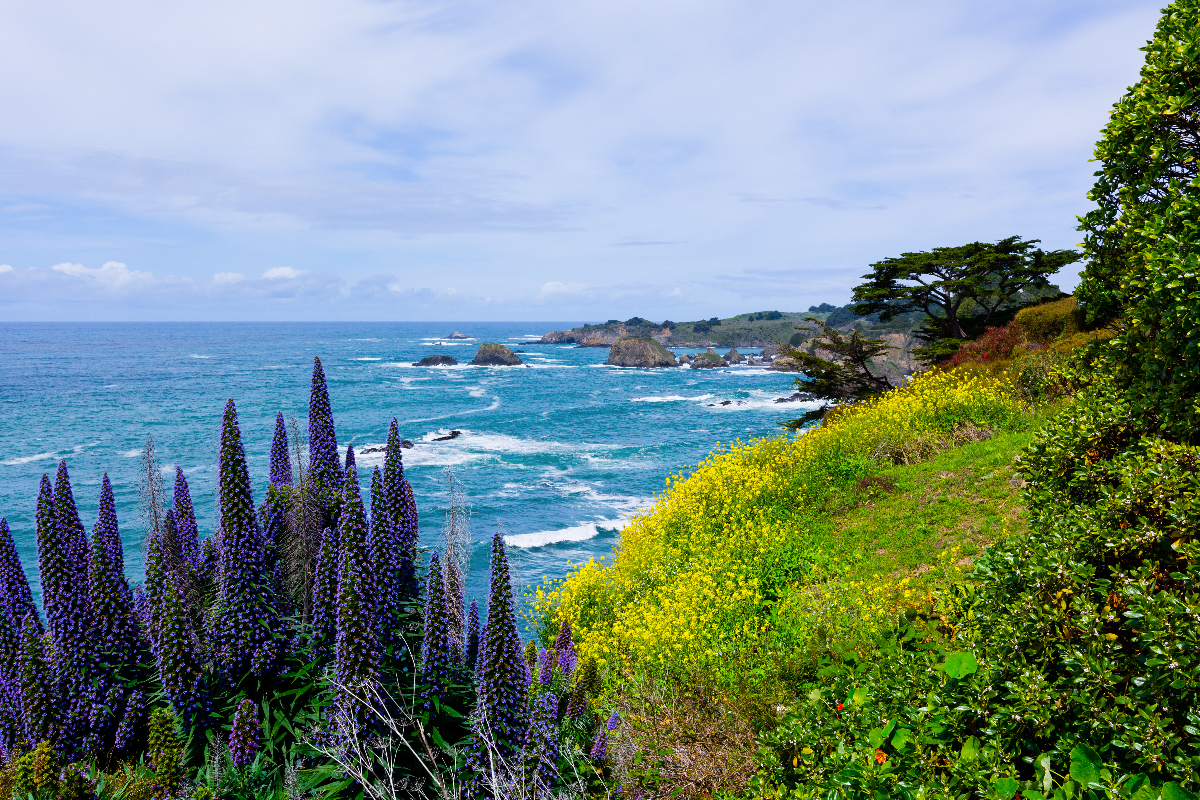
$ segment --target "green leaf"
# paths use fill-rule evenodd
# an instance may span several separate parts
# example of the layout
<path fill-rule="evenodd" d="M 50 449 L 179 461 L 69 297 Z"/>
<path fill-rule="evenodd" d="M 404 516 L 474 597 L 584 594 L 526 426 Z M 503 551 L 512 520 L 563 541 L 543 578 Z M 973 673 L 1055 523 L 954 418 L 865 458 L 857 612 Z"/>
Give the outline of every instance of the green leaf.
<path fill-rule="evenodd" d="M 1070 754 L 1070 777 L 1084 786 L 1099 784 L 1101 770 L 1103 765 L 1096 751 L 1084 744 L 1079 744 L 1074 747 Z"/>
<path fill-rule="evenodd" d="M 868 733 L 868 740 L 872 748 L 878 749 L 881 748 L 885 740 L 885 736 L 882 728 L 873 728 Z"/>
<path fill-rule="evenodd" d="M 978 664 L 974 654 L 967 652 L 956 652 L 947 657 L 944 666 L 945 671 L 950 678 L 957 680 L 974 673 L 978 670 Z"/>
<path fill-rule="evenodd" d="M 1131 800 L 1159 800 L 1160 796 L 1160 792 L 1158 788 L 1146 783 L 1138 789 L 1132 796 Z"/>
<path fill-rule="evenodd" d="M 851 699 L 853 704 L 858 705 L 863 705 L 869 697 L 869 693 L 866 686 L 859 686 L 854 691 Z"/>
<path fill-rule="evenodd" d="M 961 759 L 966 761 L 973 760 L 978 757 L 980 750 L 980 742 L 977 737 L 971 736 L 963 742 L 960 753 Z"/>
<path fill-rule="evenodd" d="M 1018 782 L 1011 778 L 1000 778 L 993 786 L 993 795 L 1000 800 L 1009 800 L 1013 798 L 1019 787 Z"/>
<path fill-rule="evenodd" d="M 1163 785 L 1161 795 L 1162 800 L 1196 800 L 1196 795 L 1189 791 L 1184 789 L 1177 783 L 1170 782 Z"/>
<path fill-rule="evenodd" d="M 913 737 L 912 731 L 906 728 L 900 728 L 891 739 L 891 744 L 895 749 L 900 750 L 912 741 Z"/>

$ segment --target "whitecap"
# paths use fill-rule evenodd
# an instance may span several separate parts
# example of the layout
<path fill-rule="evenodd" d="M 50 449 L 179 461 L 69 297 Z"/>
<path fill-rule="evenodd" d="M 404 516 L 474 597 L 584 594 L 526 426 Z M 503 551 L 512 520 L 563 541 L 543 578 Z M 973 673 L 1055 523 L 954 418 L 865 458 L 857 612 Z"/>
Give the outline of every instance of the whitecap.
<path fill-rule="evenodd" d="M 383 340 L 380 338 L 360 338 L 356 339 L 350 339 L 350 341 L 379 342 Z"/>
<path fill-rule="evenodd" d="M 577 542 L 589 540 L 599 535 L 602 530 L 611 531 L 618 531 L 628 525 L 629 519 L 601 520 L 556 530 L 503 536 L 506 545 L 525 549 L 540 547 L 562 542 Z"/>
<path fill-rule="evenodd" d="M 143 449 L 132 449 L 134 450 L 123 451 L 119 454 L 123 457 L 128 458 L 132 458 L 137 457 L 142 455 L 144 451 Z"/>
<path fill-rule="evenodd" d="M 195 353 L 191 354 L 190 353 L 190 357 L 196 359 L 208 359 L 212 357 L 208 355 L 194 354 Z"/>
<path fill-rule="evenodd" d="M 41 453 L 29 456 L 13 458 L 0 462 L 1 465 L 12 466 L 19 465 L 45 459 L 51 459 L 57 457 L 57 451 L 51 452 Z"/>
<path fill-rule="evenodd" d="M 380 361 L 383 359 L 380 357 L 356 357 L 349 360 L 360 361 Z"/>
<path fill-rule="evenodd" d="M 648 402 L 652 403 L 667 402 L 700 401 L 711 399 L 713 394 L 705 394 L 700 396 L 688 397 L 680 395 L 654 396 L 632 398 L 630 402 Z"/>

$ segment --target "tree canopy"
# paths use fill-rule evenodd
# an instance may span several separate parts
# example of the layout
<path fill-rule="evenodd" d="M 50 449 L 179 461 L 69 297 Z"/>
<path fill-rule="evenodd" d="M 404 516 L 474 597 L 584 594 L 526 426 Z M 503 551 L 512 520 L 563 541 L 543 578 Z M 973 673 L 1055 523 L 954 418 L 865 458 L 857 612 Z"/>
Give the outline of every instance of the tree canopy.
<path fill-rule="evenodd" d="M 876 314 L 885 322 L 900 314 L 917 311 L 927 315 L 919 336 L 930 344 L 925 353 L 935 355 L 952 353 L 959 341 L 971 338 L 989 325 L 999 323 L 1002 310 L 1017 308 L 1032 297 L 1056 293 L 1046 278 L 1067 264 L 1079 260 L 1080 254 L 1073 250 L 1044 251 L 1036 247 L 1040 240 L 1024 240 L 1018 236 L 1011 236 L 994 243 L 974 242 L 958 246 L 935 248 L 929 251 L 909 252 L 871 264 L 872 272 L 863 276 L 867 281 L 853 289 L 854 313 L 861 315 Z"/>
<path fill-rule="evenodd" d="M 865 338 L 859 330 L 853 330 L 847 338 L 825 322 L 809 316 L 806 321 L 811 323 L 821 332 L 810 341 L 814 350 L 819 349 L 828 353 L 828 358 L 789 347 L 784 354 L 796 362 L 805 377 L 795 380 L 795 386 L 820 400 L 837 402 L 854 401 L 894 388 L 885 376 L 873 374 L 870 362 L 891 348 L 881 340 Z M 832 406 L 828 402 L 796 419 L 779 423 L 786 428 L 795 430 L 823 418 Z M 809 327 L 796 330 L 815 330 Z"/>

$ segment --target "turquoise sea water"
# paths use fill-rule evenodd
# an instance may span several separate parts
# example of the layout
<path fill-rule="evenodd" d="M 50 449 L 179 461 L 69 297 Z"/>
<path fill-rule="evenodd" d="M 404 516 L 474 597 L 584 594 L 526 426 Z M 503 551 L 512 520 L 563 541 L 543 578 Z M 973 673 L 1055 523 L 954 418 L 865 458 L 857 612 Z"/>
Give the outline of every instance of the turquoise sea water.
<path fill-rule="evenodd" d="M 640 370 L 603 366 L 608 349 L 526 344 L 546 331 L 579 323 L 278 323 L 0 324 L 0 516 L 7 518 L 25 568 L 38 594 L 34 517 L 39 479 L 66 458 L 80 514 L 89 531 L 95 519 L 100 480 L 106 471 L 114 485 L 129 577 L 141 580 L 144 534 L 138 511 L 137 466 L 147 434 L 155 436 L 169 499 L 175 464 L 187 473 L 202 535 L 215 530 L 215 463 L 223 405 L 234 397 L 257 498 L 265 493 L 276 410 L 297 418 L 305 430 L 312 357 L 318 354 L 324 363 L 340 448 L 351 442 L 357 451 L 383 446 L 391 417 L 415 447 L 404 451 L 406 474 L 415 487 L 423 544 L 436 548 L 447 509 L 446 469 L 467 493 L 474 546 L 468 593 L 481 598 L 486 590 L 487 545 L 498 524 L 507 539 L 516 584 L 523 585 L 566 574 L 570 563 L 611 552 L 624 519 L 652 502 L 669 474 L 699 462 L 719 442 L 778 433 L 778 420 L 796 416 L 801 404 L 776 404 L 773 399 L 792 394 L 792 377 L 755 368 Z M 483 340 L 525 350 L 526 367 L 413 368 L 409 362 L 440 352 L 467 363 Z M 382 464 L 382 451 L 356 457 L 363 489 L 369 488 L 370 468 Z M 456 330 L 473 338 L 462 342 L 441 338 Z M 453 440 L 432 441 L 453 429 L 462 433 Z"/>

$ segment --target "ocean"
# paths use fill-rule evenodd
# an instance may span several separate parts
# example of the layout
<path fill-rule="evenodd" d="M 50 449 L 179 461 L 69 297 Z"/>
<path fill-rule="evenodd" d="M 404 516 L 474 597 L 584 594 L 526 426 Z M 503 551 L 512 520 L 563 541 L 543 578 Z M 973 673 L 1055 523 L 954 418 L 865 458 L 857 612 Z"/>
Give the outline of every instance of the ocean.
<path fill-rule="evenodd" d="M 404 450 L 405 471 L 417 497 L 422 544 L 437 548 L 449 504 L 448 479 L 451 474 L 470 509 L 471 562 L 466 591 L 475 598 L 486 595 L 488 550 L 497 528 L 506 539 L 516 589 L 567 574 L 572 564 L 611 553 L 629 516 L 652 504 L 670 474 L 696 466 L 717 443 L 779 434 L 778 421 L 795 416 L 809 404 L 773 402 L 794 392 L 793 376 L 754 368 L 649 370 L 607 367 L 607 348 L 530 344 L 544 333 L 580 323 L 88 323 L 0 324 L 0 516 L 7 519 L 36 598 L 39 594 L 34 521 L 39 480 L 66 459 L 79 512 L 89 532 L 95 521 L 100 481 L 106 472 L 113 484 L 130 580 L 142 580 L 145 532 L 138 509 L 138 465 L 148 433 L 154 436 L 169 501 L 175 465 L 184 467 L 203 537 L 216 528 L 216 460 L 222 411 L 228 397 L 235 400 L 256 498 L 266 494 L 269 452 L 277 410 L 305 427 L 313 355 L 323 361 L 341 451 L 353 443 L 364 493 L 369 488 L 371 467 L 382 466 L 382 448 L 391 418 L 414 447 Z M 466 367 L 480 342 L 498 342 L 522 351 L 526 367 Z M 415 368 L 410 363 L 431 354 L 451 354 L 460 367 Z M 457 330 L 470 339 L 446 339 Z"/>

